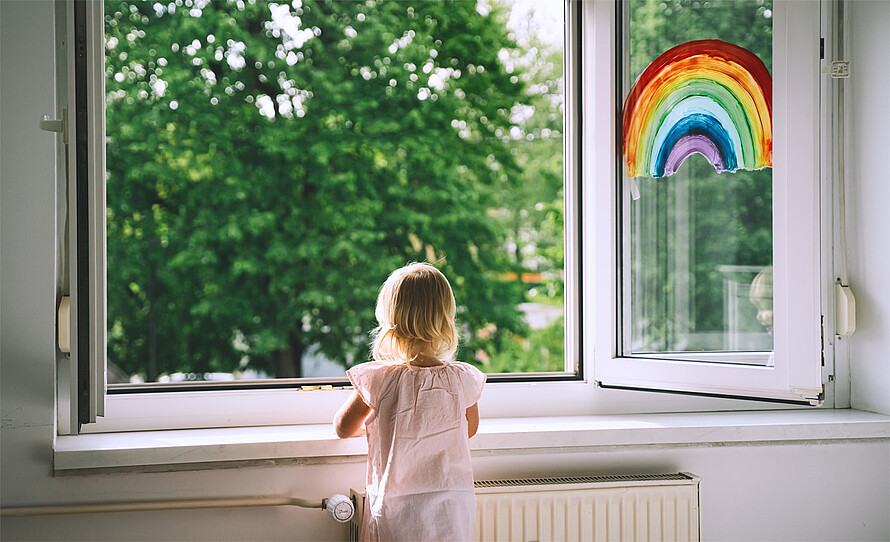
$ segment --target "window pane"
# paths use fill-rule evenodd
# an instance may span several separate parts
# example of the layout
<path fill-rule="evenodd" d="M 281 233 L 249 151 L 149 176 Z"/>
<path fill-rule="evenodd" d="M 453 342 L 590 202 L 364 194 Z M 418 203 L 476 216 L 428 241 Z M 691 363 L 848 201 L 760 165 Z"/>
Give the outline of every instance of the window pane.
<path fill-rule="evenodd" d="M 345 368 L 367 359 L 377 290 L 390 271 L 410 261 L 433 261 L 451 281 L 458 301 L 462 344 L 457 357 L 490 372 L 564 372 L 563 339 L 563 14 L 533 13 L 535 3 L 521 0 L 316 2 L 207 1 L 195 0 L 155 3 L 108 0 L 105 5 L 108 162 L 108 328 L 109 383 L 343 376 Z"/>
<path fill-rule="evenodd" d="M 772 350 L 772 186 L 770 117 L 772 48 L 771 2 L 767 0 L 688 1 L 633 0 L 627 3 L 627 26 L 623 65 L 627 69 L 623 118 L 626 190 L 622 207 L 623 317 L 622 347 L 625 355 L 679 354 L 679 359 L 706 359 L 721 361 L 720 356 L 702 357 L 689 354 L 699 352 L 763 352 Z M 723 356 L 722 361 L 768 364 L 768 356 Z"/>

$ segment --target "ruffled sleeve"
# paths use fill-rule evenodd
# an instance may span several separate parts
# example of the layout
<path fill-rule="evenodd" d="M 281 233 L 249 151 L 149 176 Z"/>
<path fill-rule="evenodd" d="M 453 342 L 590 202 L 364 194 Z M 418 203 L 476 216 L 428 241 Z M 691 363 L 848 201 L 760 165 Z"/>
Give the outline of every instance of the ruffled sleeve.
<path fill-rule="evenodd" d="M 465 407 L 468 408 L 478 402 L 481 396 L 487 376 L 475 367 L 469 364 L 461 362 L 457 362 L 459 370 L 461 389 L 461 394 L 463 398 Z"/>
<path fill-rule="evenodd" d="M 367 362 L 355 366 L 346 371 L 348 377 L 355 390 L 365 403 L 373 409 L 377 408 L 380 387 L 378 384 L 383 371 L 383 366 L 377 362 Z"/>

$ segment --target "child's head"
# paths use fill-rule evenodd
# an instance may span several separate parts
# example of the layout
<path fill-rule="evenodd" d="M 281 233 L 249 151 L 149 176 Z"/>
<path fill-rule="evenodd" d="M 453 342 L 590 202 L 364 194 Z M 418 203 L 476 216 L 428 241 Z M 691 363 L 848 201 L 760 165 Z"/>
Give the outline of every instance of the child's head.
<path fill-rule="evenodd" d="M 423 263 L 413 263 L 392 272 L 381 288 L 377 299 L 376 316 L 379 325 L 373 332 L 372 355 L 375 360 L 396 361 L 406 361 L 421 353 L 433 354 L 444 359 L 450 358 L 457 349 L 458 335 L 454 320 L 456 311 L 456 304 L 450 284 L 441 272 L 431 265 Z"/>

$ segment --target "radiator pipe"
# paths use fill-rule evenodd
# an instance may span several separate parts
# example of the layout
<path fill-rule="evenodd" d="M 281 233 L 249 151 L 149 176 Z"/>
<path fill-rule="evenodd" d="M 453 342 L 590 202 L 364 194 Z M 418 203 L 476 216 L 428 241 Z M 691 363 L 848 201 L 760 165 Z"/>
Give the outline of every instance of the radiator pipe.
<path fill-rule="evenodd" d="M 281 506 L 296 506 L 306 508 L 326 509 L 329 499 L 315 500 L 274 496 L 257 497 L 250 497 L 239 497 L 204 499 L 194 499 L 118 502 L 72 504 L 9 508 L 0 509 L 0 516 L 4 517 L 99 513 L 198 509 L 248 507 Z M 329 500 L 343 496 L 336 495 Z"/>

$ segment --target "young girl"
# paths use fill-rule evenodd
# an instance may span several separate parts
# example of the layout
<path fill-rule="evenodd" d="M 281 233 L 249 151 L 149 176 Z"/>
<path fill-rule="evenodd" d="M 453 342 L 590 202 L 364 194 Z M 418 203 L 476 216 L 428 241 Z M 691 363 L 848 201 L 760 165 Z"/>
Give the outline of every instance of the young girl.
<path fill-rule="evenodd" d="M 351 368 L 347 374 L 356 390 L 335 416 L 334 425 L 340 439 L 359 435 L 364 422 L 368 444 L 367 485 L 361 539 L 418 541 L 471 540 L 475 516 L 475 498 L 468 440 L 478 428 L 478 402 L 486 376 L 471 365 L 450 360 L 456 351 L 458 338 L 454 320 L 456 309 L 453 293 L 447 279 L 432 265 L 415 263 L 394 271 L 382 286 L 377 300 L 376 315 L 379 325 L 373 332 L 372 361 Z"/>

